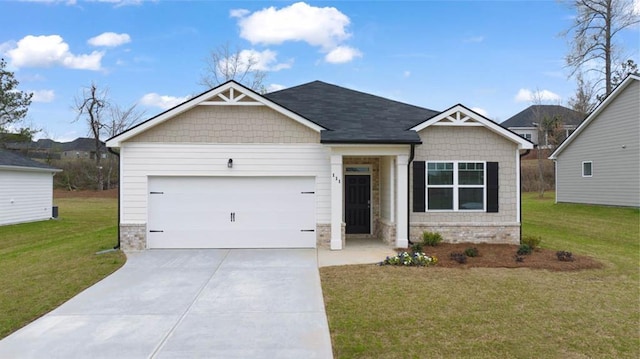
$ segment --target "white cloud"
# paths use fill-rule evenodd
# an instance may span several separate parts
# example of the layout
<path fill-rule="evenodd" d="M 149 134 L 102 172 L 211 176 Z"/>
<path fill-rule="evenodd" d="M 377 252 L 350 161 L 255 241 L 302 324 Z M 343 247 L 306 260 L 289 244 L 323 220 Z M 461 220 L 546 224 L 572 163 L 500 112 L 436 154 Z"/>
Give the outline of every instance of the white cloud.
<path fill-rule="evenodd" d="M 88 43 L 93 46 L 111 47 L 115 47 L 131 42 L 131 39 L 129 35 L 125 33 L 119 34 L 112 32 L 106 32 L 94 37 L 89 39 Z"/>
<path fill-rule="evenodd" d="M 158 0 L 87 0 L 87 2 L 91 2 L 106 3 L 112 4 L 116 7 L 126 6 L 131 5 L 140 5 L 146 1 L 151 1 L 155 2 Z M 52 4 L 63 3 L 67 5 L 76 5 L 78 0 L 20 0 L 26 2 L 31 2 Z"/>
<path fill-rule="evenodd" d="M 241 30 L 241 37 L 248 40 L 252 43 L 269 44 L 280 44 L 286 41 L 304 41 L 314 46 L 321 46 L 325 48 L 332 48 L 350 36 L 346 29 L 350 22 L 349 18 L 334 7 L 314 7 L 302 2 L 298 2 L 278 10 L 274 6 L 251 13 L 232 9 L 232 13 L 239 15 L 239 23 Z"/>
<path fill-rule="evenodd" d="M 344 63 L 352 61 L 356 57 L 361 57 L 362 53 L 358 50 L 354 48 L 347 46 L 338 46 L 325 55 L 325 61 L 331 63 Z"/>
<path fill-rule="evenodd" d="M 35 90 L 30 92 L 34 93 L 33 94 L 32 101 L 35 102 L 47 103 L 51 102 L 55 99 L 55 95 L 54 90 Z"/>
<path fill-rule="evenodd" d="M 275 84 L 270 84 L 267 88 L 267 92 L 273 92 L 281 90 L 287 87 L 283 86 L 285 85 Z"/>
<path fill-rule="evenodd" d="M 74 69 L 97 70 L 101 70 L 101 62 L 104 52 L 100 51 L 94 51 L 90 54 L 75 55 L 69 51 L 69 46 L 60 35 L 50 35 L 36 36 L 28 35 L 17 42 L 16 47 L 6 51 L 7 56 L 11 59 L 11 64 L 17 68 L 24 67 L 48 67 L 58 65 Z"/>
<path fill-rule="evenodd" d="M 139 101 L 142 105 L 157 107 L 163 109 L 168 109 L 176 106 L 184 102 L 189 99 L 189 96 L 181 97 L 168 96 L 164 95 L 160 95 L 156 93 L 148 93 L 143 96 Z"/>
<path fill-rule="evenodd" d="M 403 73 L 403 77 L 408 78 L 411 76 L 411 71 L 405 70 Z"/>
<path fill-rule="evenodd" d="M 253 44 L 272 45 L 278 45 L 288 41 L 300 41 L 321 49 L 326 54 L 325 61 L 332 63 L 345 63 L 362 54 L 356 49 L 342 44 L 352 35 L 346 30 L 350 23 L 350 18 L 334 7 L 315 7 L 302 2 L 298 2 L 279 9 L 272 7 L 266 8 L 252 13 L 245 9 L 235 9 L 230 11 L 230 16 L 238 19 L 238 24 L 240 28 L 240 36 Z"/>
<path fill-rule="evenodd" d="M 244 9 L 232 9 L 230 12 L 230 17 L 237 18 L 242 18 L 251 13 L 249 12 L 251 11 Z"/>
<path fill-rule="evenodd" d="M 514 98 L 516 102 L 524 102 L 543 101 L 547 101 L 556 102 L 561 100 L 561 97 L 557 94 L 545 89 L 546 90 L 538 90 L 534 92 L 528 89 L 520 89 Z"/>
<path fill-rule="evenodd" d="M 241 66 L 245 67 L 252 63 L 252 69 L 263 71 L 277 71 L 291 67 L 291 63 L 277 63 L 277 52 L 267 49 L 261 52 L 253 49 L 247 49 L 240 51 L 238 61 Z"/>
<path fill-rule="evenodd" d="M 469 43 L 480 43 L 484 41 L 485 37 L 483 36 L 472 36 L 465 39 L 464 38 L 464 42 Z"/>
<path fill-rule="evenodd" d="M 489 114 L 488 113 L 485 109 L 478 107 L 472 107 L 471 110 L 487 118 L 489 118 Z"/>

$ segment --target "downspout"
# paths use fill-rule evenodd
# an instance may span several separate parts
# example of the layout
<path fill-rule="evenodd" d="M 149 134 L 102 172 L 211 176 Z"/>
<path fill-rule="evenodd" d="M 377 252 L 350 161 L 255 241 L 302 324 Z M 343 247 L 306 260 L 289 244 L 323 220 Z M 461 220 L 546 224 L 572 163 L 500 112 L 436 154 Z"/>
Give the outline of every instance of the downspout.
<path fill-rule="evenodd" d="M 520 154 L 520 159 L 519 157 L 520 162 L 519 167 L 518 165 L 520 172 L 519 179 L 520 197 L 519 204 L 520 208 L 519 213 L 519 223 L 520 221 L 519 232 L 520 237 L 522 240 L 522 167 L 521 162 L 523 157 L 527 156 L 531 151 L 532 150 L 528 149 L 525 152 Z"/>
<path fill-rule="evenodd" d="M 118 237 L 117 245 L 112 249 L 117 250 L 121 249 L 120 248 L 121 242 L 120 237 L 121 239 L 121 231 L 120 227 L 121 217 L 121 191 L 120 174 L 119 176 L 118 187 L 118 204 L 117 233 L 117 239 Z M 119 175 L 122 171 L 120 160 L 120 154 L 118 153 L 111 149 L 113 148 L 107 147 L 108 151 L 118 157 L 119 170 Z"/>
<path fill-rule="evenodd" d="M 411 144 L 410 155 L 408 160 L 407 184 L 407 233 L 408 245 L 412 245 L 413 243 L 410 238 L 410 223 L 411 203 L 410 199 L 411 189 L 410 184 L 411 186 L 410 178 L 411 180 L 411 164 L 414 159 L 415 155 L 415 144 Z"/>

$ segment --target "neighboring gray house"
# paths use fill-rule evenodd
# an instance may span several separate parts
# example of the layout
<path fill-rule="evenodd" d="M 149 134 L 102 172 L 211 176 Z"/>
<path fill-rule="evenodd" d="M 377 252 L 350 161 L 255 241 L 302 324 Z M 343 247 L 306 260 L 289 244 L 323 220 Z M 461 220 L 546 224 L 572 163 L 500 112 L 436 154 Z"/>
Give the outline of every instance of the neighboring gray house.
<path fill-rule="evenodd" d="M 53 175 L 60 170 L 22 156 L 7 150 L 0 149 L 0 225 L 28 222 L 50 219 L 52 215 L 53 185 Z"/>
<path fill-rule="evenodd" d="M 477 113 L 459 104 L 441 112 L 415 106 L 317 81 L 262 95 L 230 80 L 107 140 L 107 145 L 120 153 L 120 237 L 123 250 L 154 248 L 289 248 L 325 246 L 337 250 L 349 245 L 351 239 L 383 240 L 393 247 L 407 247 L 409 239 L 417 241 L 425 230 L 440 232 L 448 242 L 520 243 L 520 150 L 533 149 L 532 143 Z"/>
<path fill-rule="evenodd" d="M 69 160 L 78 159 L 95 159 L 96 153 L 96 146 L 94 138 L 84 138 L 80 137 L 70 142 L 62 143 L 61 158 Z M 106 158 L 107 154 L 107 150 L 105 144 L 101 140 L 98 150 L 99 154 L 102 158 Z"/>
<path fill-rule="evenodd" d="M 585 115 L 581 113 L 559 105 L 532 105 L 501 123 L 501 125 L 516 133 L 530 141 L 542 147 L 548 146 L 549 142 L 547 136 L 540 141 L 537 124 L 541 119 L 546 118 L 550 119 L 555 118 L 560 119 L 564 132 L 559 140 L 561 141 L 565 139 L 575 130 L 585 117 Z"/>
<path fill-rule="evenodd" d="M 556 202 L 565 202 L 640 207 L 640 76 L 630 75 L 623 81 L 549 157 L 555 161 L 556 169 Z"/>

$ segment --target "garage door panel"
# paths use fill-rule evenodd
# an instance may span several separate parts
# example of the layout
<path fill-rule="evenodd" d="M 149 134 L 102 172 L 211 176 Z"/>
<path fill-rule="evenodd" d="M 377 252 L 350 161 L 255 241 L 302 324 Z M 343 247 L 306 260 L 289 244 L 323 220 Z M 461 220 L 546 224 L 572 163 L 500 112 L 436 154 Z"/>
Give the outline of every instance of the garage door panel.
<path fill-rule="evenodd" d="M 315 178 L 311 177 L 150 177 L 149 182 L 149 220 L 148 247 L 153 248 L 271 248 L 294 247 L 315 247 L 316 238 L 315 229 Z"/>

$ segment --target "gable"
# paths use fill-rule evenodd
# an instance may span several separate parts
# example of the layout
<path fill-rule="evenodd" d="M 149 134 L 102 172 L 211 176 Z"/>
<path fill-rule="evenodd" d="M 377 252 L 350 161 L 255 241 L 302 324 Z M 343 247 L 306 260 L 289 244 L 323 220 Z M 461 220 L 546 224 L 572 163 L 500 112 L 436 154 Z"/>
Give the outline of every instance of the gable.
<path fill-rule="evenodd" d="M 596 108 L 567 139 L 561 143 L 559 147 L 549 156 L 549 159 L 555 159 L 575 141 L 602 141 L 600 142 L 609 141 L 617 135 L 614 133 L 602 133 L 602 131 L 588 131 L 596 134 L 593 136 L 586 134 L 585 137 L 594 137 L 581 140 L 582 135 L 593 123 L 602 121 L 606 122 L 615 121 L 615 126 L 611 126 L 603 127 L 607 132 L 619 130 L 623 133 L 630 134 L 637 140 L 637 128 L 640 121 L 640 76 L 630 75 L 602 102 Z"/>
<path fill-rule="evenodd" d="M 412 130 L 419 132 L 431 127 L 432 128 L 446 127 L 451 128 L 483 128 L 490 131 L 508 141 L 517 144 L 519 149 L 532 149 L 534 144 L 523 138 L 517 134 L 503 127 L 473 111 L 459 104 L 429 119 L 424 122 L 413 127 Z"/>
<path fill-rule="evenodd" d="M 245 87 L 232 80 L 195 97 L 144 122 L 107 140 L 107 147 L 119 147 L 121 143 L 127 141 L 144 133 L 193 109 L 200 107 L 210 107 L 214 108 L 231 107 L 249 108 L 260 107 L 264 107 L 281 114 L 289 119 L 318 133 L 324 128 L 292 111 L 273 102 Z M 207 112 L 211 111 L 204 110 L 202 111 L 194 111 L 194 113 Z M 155 137 L 160 134 L 156 130 Z M 190 129 L 192 131 L 198 131 L 198 129 Z M 187 128 L 183 131 L 190 131 Z"/>
<path fill-rule="evenodd" d="M 131 138 L 126 142 L 173 143 L 319 143 L 320 139 L 319 133 L 265 106 L 198 106 L 135 136 Z"/>

